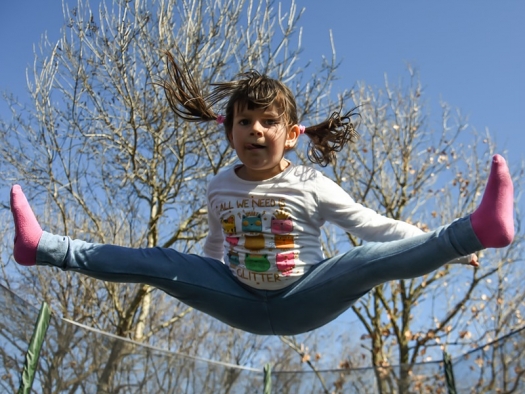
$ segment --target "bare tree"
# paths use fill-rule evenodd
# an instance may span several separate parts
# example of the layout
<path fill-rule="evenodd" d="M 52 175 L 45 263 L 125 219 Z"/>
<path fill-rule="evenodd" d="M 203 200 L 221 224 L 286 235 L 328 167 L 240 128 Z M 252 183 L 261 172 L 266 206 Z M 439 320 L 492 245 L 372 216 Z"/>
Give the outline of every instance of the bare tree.
<path fill-rule="evenodd" d="M 28 71 L 28 83 L 31 106 L 21 107 L 11 96 L 6 96 L 12 110 L 12 119 L 0 123 L 0 157 L 4 188 L 15 182 L 22 183 L 46 230 L 95 241 L 138 247 L 173 247 L 184 252 L 198 252 L 207 229 L 205 194 L 207 181 L 223 167 L 233 162 L 234 156 L 226 141 L 222 127 L 212 125 L 188 124 L 175 117 L 167 104 L 160 84 L 166 73 L 164 60 L 167 52 L 185 59 L 194 72 L 193 77 L 204 84 L 233 78 L 239 72 L 255 69 L 290 83 L 297 92 L 305 113 L 324 96 L 334 77 L 337 65 L 327 60 L 307 76 L 305 66 L 300 66 L 301 34 L 298 22 L 302 13 L 293 1 L 286 6 L 269 0 L 147 0 L 102 2 L 97 10 L 91 9 L 88 0 L 80 0 L 74 9 L 64 4 L 65 24 L 58 42 L 50 42 L 43 36 L 32 70 Z M 19 270 L 18 275 L 4 276 L 6 283 L 18 279 L 21 291 L 30 300 L 43 298 L 64 317 L 137 341 L 160 344 L 170 349 L 205 355 L 238 364 L 249 362 L 268 339 L 249 335 L 218 324 L 146 285 L 105 283 L 77 275 L 39 268 Z M 99 373 L 99 390 L 111 392 L 116 369 L 129 351 L 127 342 L 116 342 Z M 55 358 L 56 365 L 49 365 L 50 386 L 59 387 L 61 359 Z M 62 346 L 62 360 L 72 350 Z M 215 330 L 214 337 L 203 331 L 203 327 Z"/>
<path fill-rule="evenodd" d="M 360 113 L 360 141 L 341 152 L 330 170 L 333 178 L 358 201 L 390 217 L 411 222 L 426 230 L 448 223 L 473 211 L 486 184 L 491 156 L 495 151 L 495 145 L 488 134 L 482 134 L 468 128 L 459 114 L 455 116 L 446 104 L 442 104 L 440 122 L 432 122 L 417 75 L 413 70 L 409 70 L 410 81 L 392 87 L 387 79 L 384 88 L 378 89 L 361 84 L 353 91 L 354 102 Z M 510 332 L 524 322 L 515 318 L 523 313 L 523 289 L 507 280 L 518 276 L 522 271 L 514 262 L 521 260 L 521 241 L 523 237 L 518 220 L 518 234 L 513 245 L 502 250 L 488 252 L 482 255 L 482 266 L 476 270 L 462 266 L 447 266 L 421 278 L 397 281 L 378 286 L 354 305 L 353 310 L 365 331 L 363 346 L 367 348 L 372 364 L 377 367 L 377 379 L 380 392 L 391 392 L 392 388 L 385 377 L 391 374 L 398 392 L 407 392 L 411 383 L 411 371 L 416 362 L 425 361 L 429 356 L 440 359 L 442 347 L 453 348 L 459 352 L 501 334 Z M 358 246 L 362 241 L 328 227 L 325 234 L 325 247 L 329 254 L 335 254 L 350 246 Z M 514 168 L 515 189 L 520 190 L 524 167 Z M 399 370 L 388 368 L 392 364 L 403 365 Z"/>
<path fill-rule="evenodd" d="M 31 105 L 22 107 L 12 96 L 5 96 L 13 111 L 11 120 L 0 120 L 0 161 L 3 175 L 0 186 L 7 189 L 14 182 L 22 183 L 44 226 L 51 231 L 99 242 L 139 247 L 160 246 L 198 253 L 207 230 L 205 195 L 207 180 L 235 159 L 219 126 L 183 123 L 170 112 L 159 83 L 166 74 L 164 59 L 167 51 L 185 59 L 204 86 L 253 68 L 285 81 L 297 95 L 301 119 L 313 120 L 352 102 L 360 109 L 360 142 L 345 149 L 325 172 L 346 189 L 356 200 L 388 216 L 414 222 L 424 229 L 436 227 L 472 211 L 484 186 L 490 157 L 496 147 L 489 136 L 472 130 L 443 103 L 440 122 L 429 116 L 417 76 L 412 74 L 409 84 L 375 89 L 362 84 L 331 99 L 331 90 L 338 66 L 334 53 L 310 72 L 308 63 L 301 63 L 301 12 L 293 1 L 287 7 L 269 0 L 115 0 L 92 11 L 87 0 L 80 0 L 75 8 L 64 7 L 65 24 L 58 42 L 49 42 L 44 35 L 27 80 Z M 352 307 L 365 332 L 361 345 L 366 348 L 366 358 L 343 354 L 327 362 L 344 368 L 372 361 L 381 392 L 408 389 L 414 365 L 446 347 L 461 350 L 499 336 L 523 324 L 523 294 L 518 279 L 522 234 L 520 230 L 513 246 L 483 256 L 480 270 L 450 265 L 422 278 L 394 282 L 378 287 Z M 44 298 L 62 317 L 126 338 L 186 354 L 209 357 L 237 365 L 260 365 L 268 358 L 281 369 L 296 365 L 312 372 L 324 391 L 346 389 L 342 371 L 331 382 L 317 370 L 317 356 L 322 357 L 330 341 L 319 334 L 279 339 L 253 336 L 225 326 L 145 285 L 108 283 L 52 269 L 18 269 L 10 260 L 9 230 L 2 241 L 2 281 L 37 304 Z M 88 375 L 97 374 L 99 392 L 112 391 L 122 383 L 116 371 L 134 367 L 127 357 L 138 349 L 123 340 L 100 346 L 88 346 L 95 340 L 58 322 L 42 377 L 48 391 L 83 388 Z M 362 242 L 327 226 L 323 239 L 326 254 L 330 256 Z M 181 370 L 179 377 L 148 370 L 157 380 L 168 379 L 171 385 L 191 377 Z M 231 388 L 238 375 L 224 373 L 222 385 Z M 515 169 L 516 190 L 520 190 L 523 167 Z M 283 381 L 283 387 L 294 387 L 294 377 Z M 210 370 L 195 379 L 206 379 L 216 372 Z M 405 365 L 400 369 L 389 368 L 393 363 Z M 177 367 L 167 362 L 166 372 Z M 356 342 L 343 347 L 355 349 Z"/>

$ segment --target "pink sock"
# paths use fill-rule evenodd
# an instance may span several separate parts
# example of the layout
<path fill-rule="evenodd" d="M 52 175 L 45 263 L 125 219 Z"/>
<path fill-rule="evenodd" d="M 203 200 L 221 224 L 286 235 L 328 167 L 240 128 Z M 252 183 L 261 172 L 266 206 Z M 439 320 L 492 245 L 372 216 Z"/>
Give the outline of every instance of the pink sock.
<path fill-rule="evenodd" d="M 43 232 L 20 186 L 15 184 L 11 190 L 11 209 L 15 225 L 15 236 L 13 253 L 15 261 L 22 265 L 28 266 L 36 264 L 36 252 L 39 241 Z"/>
<path fill-rule="evenodd" d="M 485 191 L 481 202 L 479 206 L 471 216 L 471 223 L 474 231 L 481 243 L 486 248 L 495 248 L 504 247 L 510 244 L 514 237 L 513 202 L 513 185 L 508 167 L 503 157 L 496 154 L 493 158 L 491 170 Z"/>

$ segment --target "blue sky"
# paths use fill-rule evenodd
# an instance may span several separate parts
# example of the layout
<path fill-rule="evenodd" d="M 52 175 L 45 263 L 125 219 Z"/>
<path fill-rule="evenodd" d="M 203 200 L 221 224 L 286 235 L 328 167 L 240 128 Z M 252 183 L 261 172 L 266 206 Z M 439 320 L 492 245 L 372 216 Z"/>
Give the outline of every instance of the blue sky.
<path fill-rule="evenodd" d="M 418 69 L 428 102 L 436 104 L 442 99 L 469 116 L 469 124 L 481 132 L 488 128 L 500 146 L 508 149 L 512 161 L 523 157 L 524 135 L 521 116 L 525 115 L 525 1 L 414 1 L 376 1 L 349 1 L 337 9 L 323 5 L 327 2 L 306 1 L 305 26 L 305 45 L 317 53 L 327 53 L 328 39 L 325 26 L 329 25 L 333 31 L 338 55 L 343 61 L 341 76 L 345 85 L 350 87 L 357 79 L 377 87 L 383 84 L 385 72 L 393 83 L 401 78 L 408 80 L 407 63 Z M 319 20 L 333 21 L 320 24 Z"/>
<path fill-rule="evenodd" d="M 338 59 L 343 61 L 339 73 L 341 78 L 334 91 L 350 88 L 359 80 L 378 87 L 383 86 L 385 73 L 392 82 L 408 78 L 407 63 L 418 69 L 427 100 L 434 109 L 441 99 L 469 116 L 469 124 L 482 132 L 487 127 L 502 149 L 508 149 L 510 162 L 525 159 L 525 130 L 522 118 L 525 114 L 525 0 L 488 0 L 339 0 L 335 1 L 299 0 L 300 6 L 306 8 L 301 24 L 303 31 L 304 60 L 311 59 L 318 64 L 321 55 L 330 55 L 329 28 L 333 33 Z M 33 46 L 39 42 L 42 34 L 46 32 L 52 41 L 57 39 L 63 23 L 61 0 L 2 0 L 0 8 L 0 91 L 11 91 L 22 100 L 26 100 L 26 68 L 33 63 Z M 0 118 L 8 119 L 10 115 L 4 102 L 0 99 Z M 438 116 L 437 108 L 431 115 Z"/>
<path fill-rule="evenodd" d="M 298 6 L 307 8 L 301 22 L 303 29 L 303 58 L 318 62 L 321 55 L 330 53 L 329 28 L 333 31 L 338 58 L 343 61 L 340 71 L 341 80 L 335 90 L 352 87 L 358 80 L 378 87 L 383 84 L 385 73 L 392 82 L 408 78 L 407 63 L 419 70 L 427 101 L 434 105 L 443 100 L 469 116 L 469 124 L 482 132 L 487 127 L 501 147 L 508 149 L 511 161 L 521 159 L 525 140 L 521 116 L 525 114 L 525 2 L 520 0 L 491 1 L 481 0 L 454 1 L 450 0 L 423 1 L 409 0 L 333 1 L 303 0 Z M 22 100 L 26 99 L 26 87 L 25 70 L 33 61 L 32 47 L 39 42 L 41 34 L 46 32 L 53 41 L 57 38 L 63 22 L 61 0 L 21 0 L 17 1 L 2 1 L 0 12 L 0 90 L 12 92 Z M 9 115 L 3 100 L 0 104 L 0 116 L 6 119 Z"/>

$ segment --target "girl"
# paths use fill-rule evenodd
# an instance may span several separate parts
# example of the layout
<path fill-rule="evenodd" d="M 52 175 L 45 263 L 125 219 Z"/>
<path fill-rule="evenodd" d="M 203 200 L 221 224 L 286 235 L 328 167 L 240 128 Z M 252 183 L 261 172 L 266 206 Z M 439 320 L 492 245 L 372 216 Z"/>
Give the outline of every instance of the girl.
<path fill-rule="evenodd" d="M 255 72 L 243 73 L 237 81 L 216 84 L 211 94 L 203 95 L 185 69 L 180 68 L 169 55 L 169 79 L 163 84 L 170 105 L 177 115 L 190 121 L 217 121 L 224 124 L 227 138 L 241 163 L 220 172 L 209 184 L 207 198 L 208 203 L 209 231 L 204 247 L 204 256 L 184 254 L 171 249 L 152 248 L 134 249 L 111 245 L 93 244 L 46 232 L 42 230 L 19 186 L 15 185 L 11 193 L 11 207 L 15 224 L 14 258 L 21 265 L 49 265 L 81 273 L 106 281 L 144 283 L 157 287 L 187 304 L 237 328 L 257 334 L 295 335 L 318 328 L 334 319 L 375 286 L 390 280 L 414 278 L 428 273 L 455 259 L 467 264 L 478 265 L 474 252 L 487 248 L 499 248 L 511 244 L 514 234 L 513 211 L 513 185 L 505 160 L 499 155 L 494 156 L 491 171 L 481 203 L 476 212 L 428 234 L 409 224 L 384 217 L 358 204 L 336 184 L 312 168 L 293 164 L 284 157 L 285 151 L 292 149 L 302 133 L 310 137 L 309 158 L 316 163 L 326 166 L 334 157 L 334 153 L 356 136 L 350 113 L 334 115 L 324 123 L 306 128 L 298 124 L 296 104 L 290 90 L 280 82 Z M 341 255 L 324 259 L 320 243 L 320 228 L 327 220 L 368 242 Z M 228 98 L 224 116 L 216 114 L 211 108 Z"/>

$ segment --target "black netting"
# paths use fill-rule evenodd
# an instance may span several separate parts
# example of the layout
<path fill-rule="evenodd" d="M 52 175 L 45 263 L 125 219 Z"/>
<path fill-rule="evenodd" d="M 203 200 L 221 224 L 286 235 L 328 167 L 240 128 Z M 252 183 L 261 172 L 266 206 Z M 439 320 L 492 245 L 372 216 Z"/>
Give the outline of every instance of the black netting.
<path fill-rule="evenodd" d="M 33 387 L 34 393 L 200 393 L 263 393 L 265 378 L 263 369 L 245 368 L 164 351 L 93 330 L 70 321 L 52 317 L 41 353 Z M 443 362 L 429 362 L 403 367 L 348 369 L 312 372 L 298 371 L 271 371 L 272 393 L 274 393 L 392 393 L 448 393 Z M 525 328 L 452 360 L 453 372 L 457 393 L 525 393 Z M 26 352 L 37 320 L 38 310 L 16 296 L 6 288 L 0 286 L 0 306 L 4 312 L 0 314 L 0 392 L 14 392 L 18 390 Z"/>

